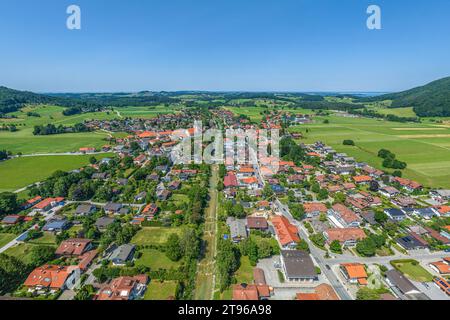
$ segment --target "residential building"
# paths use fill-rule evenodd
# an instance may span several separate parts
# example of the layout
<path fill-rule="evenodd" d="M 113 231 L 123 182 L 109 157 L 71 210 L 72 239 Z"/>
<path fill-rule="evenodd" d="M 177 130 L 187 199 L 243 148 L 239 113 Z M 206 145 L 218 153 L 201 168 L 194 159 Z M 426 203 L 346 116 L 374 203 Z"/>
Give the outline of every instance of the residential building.
<path fill-rule="evenodd" d="M 80 256 L 84 254 L 86 252 L 92 249 L 92 240 L 88 239 L 67 239 L 69 240 L 64 240 L 60 245 L 56 251 L 55 254 L 59 256 Z"/>
<path fill-rule="evenodd" d="M 313 262 L 308 252 L 297 250 L 281 250 L 281 261 L 283 270 L 286 280 L 290 281 L 301 282 L 312 282 L 318 280 L 318 276 Z"/>
<path fill-rule="evenodd" d="M 288 219 L 284 216 L 277 216 L 273 217 L 271 221 L 275 229 L 276 235 L 279 242 L 282 248 L 286 249 L 291 248 L 295 248 L 300 240 L 297 227 L 291 224 Z"/>
<path fill-rule="evenodd" d="M 24 286 L 28 288 L 30 292 L 31 291 L 36 291 L 39 293 L 44 293 L 50 291 L 51 293 L 59 290 L 63 290 L 67 288 L 73 287 L 77 278 L 79 271 L 78 267 L 70 266 L 48 265 L 44 265 L 33 270 L 28 277 L 24 283 Z"/>
<path fill-rule="evenodd" d="M 248 234 L 247 235 L 246 220 L 244 219 L 237 219 L 233 217 L 228 217 L 226 222 L 230 229 L 230 235 L 233 242 L 237 243 L 247 238 Z"/>
<path fill-rule="evenodd" d="M 267 220 L 263 217 L 247 217 L 247 227 L 249 230 L 253 230 L 266 231 L 268 228 L 268 224 Z"/>
<path fill-rule="evenodd" d="M 332 206 L 332 208 L 328 210 L 328 215 L 331 221 L 339 228 L 355 228 L 359 227 L 361 223 L 361 219 L 352 210 L 339 203 Z"/>
<path fill-rule="evenodd" d="M 328 243 L 331 243 L 336 240 L 339 241 L 342 246 L 346 247 L 350 247 L 356 245 L 357 241 L 365 239 L 367 236 L 363 230 L 359 228 L 332 228 L 327 230 L 323 233 L 325 238 L 326 238 Z"/>
<path fill-rule="evenodd" d="M 346 264 L 341 264 L 340 267 L 341 272 L 345 278 L 349 283 L 363 285 L 367 285 L 367 280 L 368 276 L 366 272 L 364 264 L 356 263 L 344 263 Z"/>
<path fill-rule="evenodd" d="M 95 296 L 94 300 L 120 301 L 129 300 L 136 300 L 142 298 L 146 290 L 149 280 L 148 276 L 144 275 L 138 275 L 133 277 L 126 276 L 117 278 L 112 280 L 111 283 L 101 289 L 97 295 Z"/>
<path fill-rule="evenodd" d="M 385 209 L 384 212 L 389 218 L 395 221 L 401 221 L 407 218 L 406 214 L 402 210 L 394 208 L 390 208 L 392 209 Z"/>
<path fill-rule="evenodd" d="M 134 254 L 135 250 L 135 246 L 130 244 L 124 244 L 115 249 L 111 255 L 110 260 L 111 260 L 113 265 L 116 266 L 125 266 L 127 262 L 132 261 L 133 259 Z"/>

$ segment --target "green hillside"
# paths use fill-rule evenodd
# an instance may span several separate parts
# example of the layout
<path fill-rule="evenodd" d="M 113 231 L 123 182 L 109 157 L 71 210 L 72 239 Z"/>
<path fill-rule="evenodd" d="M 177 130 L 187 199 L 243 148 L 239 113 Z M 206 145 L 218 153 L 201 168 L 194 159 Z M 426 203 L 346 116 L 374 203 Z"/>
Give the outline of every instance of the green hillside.
<path fill-rule="evenodd" d="M 424 117 L 431 117 L 435 116 L 440 117 L 446 117 L 450 116 L 450 77 L 446 77 L 423 86 L 397 93 L 389 94 L 366 99 L 361 99 L 360 102 L 367 102 L 393 100 L 389 108 L 400 108 L 413 107 L 414 112 L 419 116 Z"/>

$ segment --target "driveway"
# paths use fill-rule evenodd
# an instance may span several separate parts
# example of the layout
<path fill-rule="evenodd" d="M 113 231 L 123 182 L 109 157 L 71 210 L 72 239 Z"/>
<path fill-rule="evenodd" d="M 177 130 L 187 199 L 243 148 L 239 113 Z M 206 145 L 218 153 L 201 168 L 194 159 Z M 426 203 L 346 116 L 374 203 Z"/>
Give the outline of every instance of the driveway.
<path fill-rule="evenodd" d="M 415 286 L 422 292 L 428 296 L 431 300 L 450 300 L 450 297 L 448 296 L 433 283 L 432 282 L 428 283 L 424 283 L 412 281 Z"/>

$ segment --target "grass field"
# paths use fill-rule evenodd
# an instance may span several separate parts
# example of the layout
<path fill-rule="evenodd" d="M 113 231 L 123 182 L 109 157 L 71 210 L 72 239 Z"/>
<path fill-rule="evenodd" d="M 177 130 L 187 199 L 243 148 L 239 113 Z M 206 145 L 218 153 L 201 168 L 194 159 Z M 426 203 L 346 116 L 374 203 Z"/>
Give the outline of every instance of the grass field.
<path fill-rule="evenodd" d="M 5 233 L 0 233 L 0 248 L 4 246 L 14 239 L 16 236 L 17 235 Z"/>
<path fill-rule="evenodd" d="M 13 191 L 29 185 L 43 180 L 56 171 L 59 170 L 67 171 L 79 168 L 89 163 L 90 155 L 76 156 L 64 155 L 62 156 L 42 156 L 17 158 L 6 161 L 0 162 L 0 192 L 9 191 Z M 98 159 L 113 155 L 111 154 L 104 154 L 95 156 Z"/>
<path fill-rule="evenodd" d="M 417 180 L 427 186 L 434 187 L 450 188 L 450 128 L 443 127 L 433 124 L 398 123 L 366 118 L 350 118 L 332 115 L 327 117 L 317 117 L 314 124 L 291 127 L 290 132 L 302 132 L 306 138 L 300 141 L 309 144 L 320 140 L 331 146 L 337 151 L 346 153 L 360 161 L 366 162 L 378 168 L 383 169 L 381 159 L 377 157 L 378 151 L 382 148 L 388 149 L 396 154 L 398 159 L 407 162 L 408 167 L 404 172 L 405 177 Z M 355 140 L 356 146 L 343 146 L 342 142 L 346 139 Z M 322 123 L 326 119 L 330 120 L 329 124 Z"/>
<path fill-rule="evenodd" d="M 169 238 L 170 234 L 174 233 L 180 235 L 181 233 L 181 228 L 156 227 L 145 227 L 136 234 L 131 241 L 131 243 L 138 245 L 162 244 L 166 243 L 168 238 Z"/>
<path fill-rule="evenodd" d="M 175 294 L 176 287 L 177 285 L 175 281 L 164 281 L 166 282 L 151 281 L 147 288 L 144 298 L 144 300 L 168 300 L 169 297 L 173 297 Z"/>
<path fill-rule="evenodd" d="M 274 108 L 270 108 L 258 106 L 259 107 L 225 107 L 224 109 L 228 110 L 232 112 L 236 115 L 244 115 L 249 117 L 252 121 L 257 121 L 255 122 L 261 121 L 261 119 L 266 115 L 260 114 L 264 111 L 270 110 L 274 110 Z M 276 110 L 282 110 L 287 112 L 291 112 L 297 114 L 312 114 L 313 112 L 314 111 L 303 109 L 294 109 L 287 107 L 283 107 L 285 108 L 276 108 Z"/>
<path fill-rule="evenodd" d="M 14 119 L 0 119 L 0 126 L 3 124 L 16 125 L 18 132 L 0 131 L 0 144 L 1 148 L 16 153 L 20 152 L 24 154 L 45 153 L 54 153 L 78 151 L 80 147 L 93 147 L 98 148 L 106 144 L 105 139 L 109 134 L 105 132 L 95 132 L 53 135 L 45 136 L 36 136 L 32 135 L 34 126 L 50 124 L 69 126 L 91 119 L 106 120 L 118 119 L 127 117 L 136 118 L 151 118 L 155 117 L 159 114 L 164 114 L 177 112 L 174 108 L 162 106 L 146 107 L 131 107 L 115 108 L 113 111 L 86 113 L 70 116 L 64 116 L 61 112 L 65 109 L 58 106 L 41 105 L 26 107 L 19 111 L 9 114 L 18 117 Z M 27 112 L 32 112 L 39 113 L 40 117 L 27 116 Z"/>
<path fill-rule="evenodd" d="M 415 281 L 422 282 L 431 282 L 434 278 L 432 274 L 431 274 L 417 263 L 418 264 L 412 264 L 414 263 L 410 260 L 398 260 L 394 261 L 391 261 L 391 263 L 395 268 L 401 272 L 408 278 Z"/>
<path fill-rule="evenodd" d="M 164 252 L 152 249 L 144 249 L 140 258 L 135 261 L 136 266 L 144 266 L 148 267 L 152 270 L 177 268 L 179 266 L 179 262 L 174 262 L 169 259 Z"/>

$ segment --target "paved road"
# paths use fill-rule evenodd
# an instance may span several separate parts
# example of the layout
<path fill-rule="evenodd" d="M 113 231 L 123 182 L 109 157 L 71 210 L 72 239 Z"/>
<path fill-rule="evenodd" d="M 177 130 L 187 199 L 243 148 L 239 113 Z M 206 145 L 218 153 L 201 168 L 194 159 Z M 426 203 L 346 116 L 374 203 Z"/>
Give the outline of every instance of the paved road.
<path fill-rule="evenodd" d="M 346 289 L 341 283 L 333 271 L 328 269 L 326 266 L 329 265 L 329 260 L 324 258 L 324 252 L 316 247 L 309 239 L 307 232 L 303 228 L 299 222 L 293 218 L 288 208 L 281 203 L 278 198 L 274 202 L 278 209 L 292 224 L 296 226 L 302 239 L 304 239 L 307 241 L 311 251 L 312 256 L 321 269 L 323 273 L 329 281 L 339 296 L 343 300 L 352 300 L 352 298 L 349 294 Z"/>
<path fill-rule="evenodd" d="M 352 300 L 345 287 L 341 284 L 336 276 L 332 270 L 328 270 L 325 266 L 329 263 L 324 258 L 324 253 L 319 249 L 312 244 L 306 232 L 298 221 L 294 219 L 287 206 L 285 206 L 280 202 L 278 198 L 274 198 L 274 203 L 277 207 L 280 213 L 287 217 L 292 224 L 296 226 L 302 239 L 305 239 L 308 243 L 311 250 L 311 255 L 319 266 L 322 271 L 323 275 L 326 277 L 342 300 Z M 266 183 L 262 176 L 259 163 L 258 161 L 255 161 L 256 165 L 254 165 L 256 170 L 258 179 L 262 185 L 265 185 Z M 252 158 L 256 160 L 256 154 L 255 150 L 251 150 L 250 153 Z"/>
<path fill-rule="evenodd" d="M 20 242 L 16 240 L 29 231 L 36 228 L 35 227 L 38 225 L 33 225 L 33 226 L 23 233 L 5 245 L 1 248 L 0 249 L 0 253 L 2 253 L 6 251 L 11 248 L 20 243 Z M 63 207 L 61 206 L 53 208 L 51 212 L 51 213 L 47 215 L 44 219 L 46 221 L 48 221 L 54 217 L 55 213 L 56 212 Z"/>

